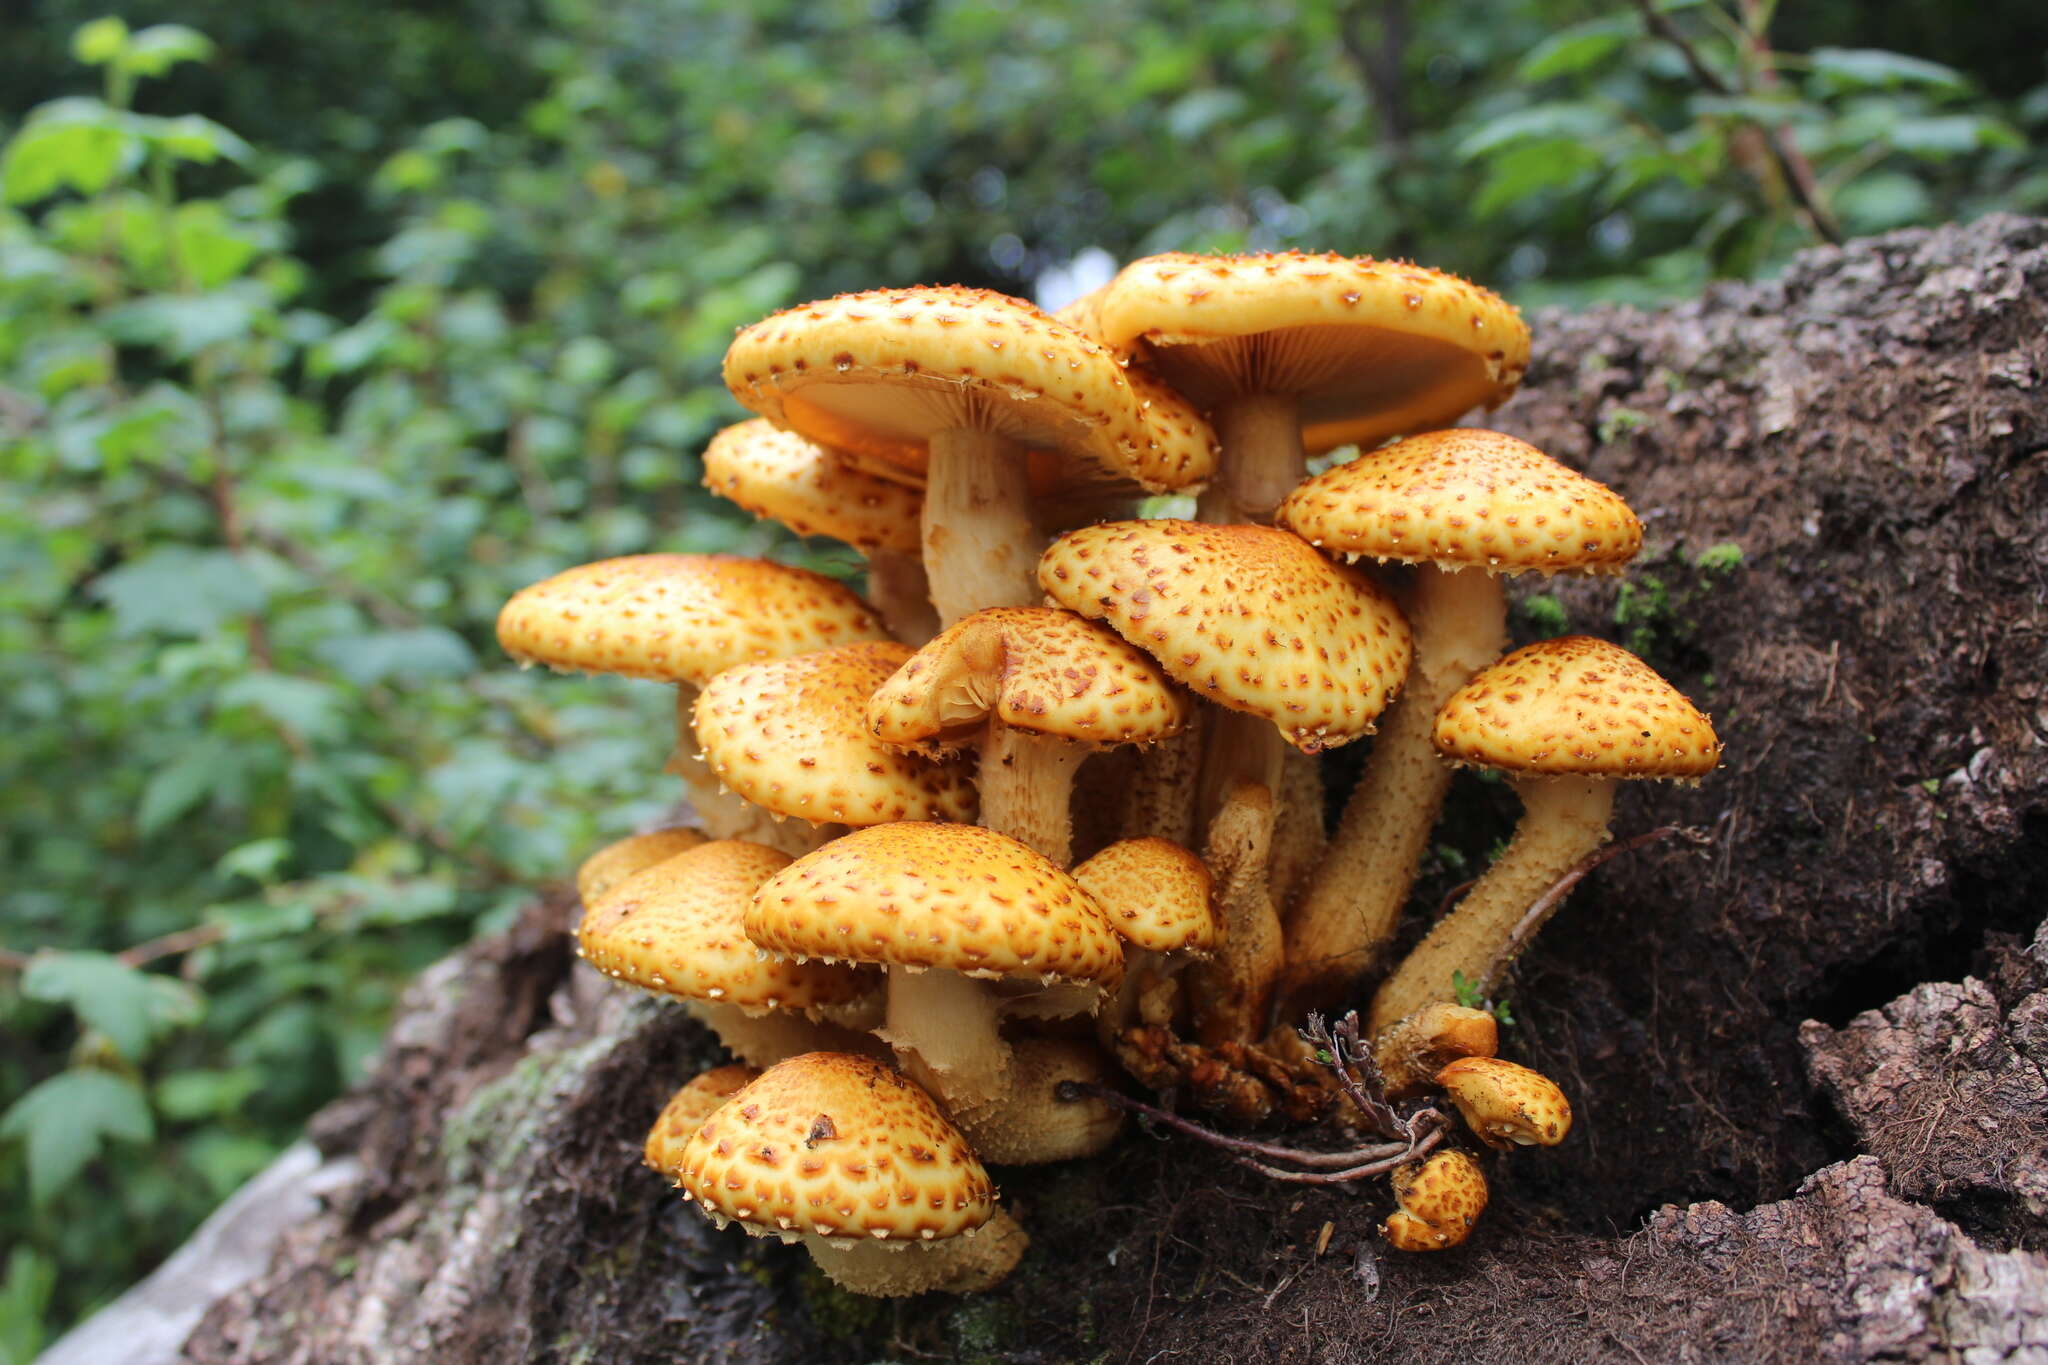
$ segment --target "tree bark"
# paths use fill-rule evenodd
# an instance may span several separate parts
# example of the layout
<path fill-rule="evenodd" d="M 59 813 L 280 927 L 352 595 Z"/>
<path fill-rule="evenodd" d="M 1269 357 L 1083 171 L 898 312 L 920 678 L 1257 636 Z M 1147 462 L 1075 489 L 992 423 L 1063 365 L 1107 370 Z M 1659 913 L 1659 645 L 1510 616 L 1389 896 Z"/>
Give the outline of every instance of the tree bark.
<path fill-rule="evenodd" d="M 1584 883 L 1517 970 L 1503 1052 L 1560 1080 L 1579 1118 L 1564 1147 L 1487 1158 L 1494 1202 L 1463 1251 L 1414 1257 L 1376 1250 L 1386 1193 L 1281 1188 L 1178 1143 L 1133 1133 L 1102 1159 L 1001 1174 L 1005 1198 L 1035 1239 L 1018 1276 L 989 1295 L 880 1304 L 845 1297 L 781 1247 L 713 1231 L 636 1160 L 640 1141 L 666 1094 L 716 1057 L 709 1037 L 677 1011 L 626 999 L 571 962 L 558 903 L 429 972 L 410 995 L 373 1078 L 322 1116 L 311 1136 L 332 1163 L 359 1162 L 280 1243 L 265 1272 L 213 1304 L 185 1351 L 200 1362 L 758 1361 L 1188 1359 L 1292 1362 L 2020 1360 L 2048 1357 L 2048 1089 L 2048 939 L 2037 935 L 2048 875 L 2048 223 L 1994 217 L 1809 252 L 1773 283 L 1715 286 L 1704 299 L 1657 312 L 1610 309 L 1535 319 L 1538 353 L 1524 395 L 1493 420 L 1621 490 L 1647 519 L 1652 544 L 1628 584 L 1551 582 L 1569 625 L 1629 644 L 1710 709 L 1728 745 L 1724 770 L 1694 790 L 1633 784 L 1617 805 L 1618 837 L 1675 819 L 1712 831 L 1704 855 L 1668 841 L 1604 866 Z M 1437 842 L 1478 861 L 1515 815 L 1507 789 L 1459 777 Z M 1457 874 L 1441 865 L 1417 887 L 1406 941 Z M 1358 759 L 1339 754 L 1324 769 L 1338 800 Z M 1520 608 L 1517 636 L 1556 612 Z"/>

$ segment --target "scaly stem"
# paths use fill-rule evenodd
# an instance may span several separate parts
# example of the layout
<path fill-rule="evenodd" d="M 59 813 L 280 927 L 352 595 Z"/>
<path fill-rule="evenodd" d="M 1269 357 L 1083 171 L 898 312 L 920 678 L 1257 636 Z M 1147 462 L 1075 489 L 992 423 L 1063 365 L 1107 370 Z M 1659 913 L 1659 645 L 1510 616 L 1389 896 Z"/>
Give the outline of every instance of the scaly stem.
<path fill-rule="evenodd" d="M 1374 1036 L 1431 1002 L 1455 1000 L 1454 976 L 1460 974 L 1482 993 L 1491 989 L 1509 959 L 1501 950 L 1512 942 L 1526 943 L 1539 925 L 1527 924 L 1527 913 L 1563 873 L 1606 841 L 1614 789 L 1614 778 L 1516 778 L 1514 785 L 1526 808 L 1508 847 L 1449 916 L 1437 924 L 1380 988 L 1372 1003 L 1370 1027 Z"/>
<path fill-rule="evenodd" d="M 978 431 L 955 429 L 937 434 L 930 442 L 926 493 L 922 515 L 924 562 L 942 627 L 948 626 L 974 611 L 989 607 L 1033 604 L 1042 598 L 1034 572 L 1042 546 L 1031 517 L 1025 451 L 1011 439 Z"/>
<path fill-rule="evenodd" d="M 1215 425 L 1222 449 L 1222 468 L 1218 479 L 1198 499 L 1198 519 L 1215 524 L 1270 524 L 1278 503 L 1306 477 L 1306 456 L 1302 443 L 1296 399 L 1290 395 L 1246 394 L 1230 399 L 1215 410 Z"/>
<path fill-rule="evenodd" d="M 978 775 L 981 825 L 1022 842 L 1064 869 L 1068 865 L 1071 841 L 1070 799 L 1073 775 L 1089 751 L 1079 744 L 1041 737 L 991 717 L 981 744 Z"/>
<path fill-rule="evenodd" d="M 1338 1008 L 1391 942 L 1454 771 L 1438 755 L 1431 740 L 1437 713 L 1449 696 L 1498 658 L 1506 642 L 1506 603 L 1497 579 L 1479 569 L 1445 572 L 1425 563 L 1417 569 L 1410 615 L 1415 655 L 1401 695 L 1381 718 L 1366 769 L 1348 802 L 1338 830 L 1287 927 L 1288 980 L 1281 1015 L 1291 1019 L 1308 1010 Z"/>

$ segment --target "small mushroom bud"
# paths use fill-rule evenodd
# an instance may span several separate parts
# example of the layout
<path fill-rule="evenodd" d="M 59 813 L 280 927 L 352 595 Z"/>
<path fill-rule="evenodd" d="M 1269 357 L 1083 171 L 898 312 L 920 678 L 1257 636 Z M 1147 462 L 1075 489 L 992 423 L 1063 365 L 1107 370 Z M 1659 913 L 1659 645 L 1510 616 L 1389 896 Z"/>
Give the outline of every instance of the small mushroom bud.
<path fill-rule="evenodd" d="M 1474 1056 L 1455 1060 L 1437 1073 L 1436 1081 L 1444 1088 L 1472 1131 L 1489 1146 L 1506 1149 L 1510 1144 L 1555 1146 L 1563 1140 L 1571 1126 L 1570 1106 L 1560 1087 L 1537 1071 L 1498 1058 Z"/>
<path fill-rule="evenodd" d="M 648 1134 L 644 1148 L 645 1164 L 673 1180 L 680 1167 L 681 1152 L 698 1127 L 733 1095 L 760 1075 L 759 1068 L 743 1065 L 725 1065 L 705 1071 L 680 1088 L 666 1104 Z"/>
<path fill-rule="evenodd" d="M 1381 1228 L 1393 1248 L 1406 1251 L 1446 1250 L 1463 1242 L 1485 1208 L 1488 1197 L 1487 1183 L 1477 1162 L 1463 1151 L 1445 1150 L 1422 1161 L 1397 1168 L 1390 1177 L 1398 1206 Z"/>
<path fill-rule="evenodd" d="M 1493 1057 L 1498 1048 L 1498 1023 L 1488 1011 L 1447 1003 L 1433 1003 L 1393 1024 L 1374 1041 L 1374 1058 L 1384 1078 L 1388 1096 L 1396 1098 L 1417 1094 L 1426 1089 L 1437 1072 L 1454 1060 L 1470 1056 Z"/>

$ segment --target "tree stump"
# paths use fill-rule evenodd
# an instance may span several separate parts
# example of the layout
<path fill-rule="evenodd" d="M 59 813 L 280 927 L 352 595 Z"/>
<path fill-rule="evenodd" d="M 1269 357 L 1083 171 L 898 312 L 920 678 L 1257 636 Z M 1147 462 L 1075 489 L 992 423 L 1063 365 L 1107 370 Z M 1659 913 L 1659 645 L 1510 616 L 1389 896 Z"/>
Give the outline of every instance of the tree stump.
<path fill-rule="evenodd" d="M 640 1140 L 667 1092 L 715 1058 L 715 1043 L 677 1011 L 609 990 L 568 956 L 559 898 L 430 972 L 411 992 L 374 1076 L 314 1124 L 329 1183 L 321 1212 L 290 1227 L 263 1272 L 214 1303 L 184 1348 L 189 1361 L 467 1365 L 471 1362 L 1250 1360 L 1284 1362 L 2048 1360 L 2048 768 L 2048 223 L 2000 216 L 1805 253 L 1778 281 L 1714 287 L 1701 299 L 1657 312 L 1612 308 L 1535 319 L 1538 353 L 1523 395 L 1492 420 L 1621 490 L 1647 520 L 1650 549 L 1627 580 L 1524 586 L 1516 628 L 1597 632 L 1635 648 L 1711 711 L 1728 744 L 1725 769 L 1694 790 L 1631 783 L 1618 808 L 1618 835 L 1675 819 L 1712 832 L 1704 853 L 1667 842 L 1605 866 L 1584 884 L 1516 972 L 1505 1052 L 1560 1079 L 1579 1113 L 1568 1144 L 1492 1162 L 1495 1202 L 1464 1251 L 1407 1257 L 1379 1249 L 1386 1195 L 1274 1186 L 1187 1144 L 1133 1133 L 1099 1161 L 998 1174 L 1035 1243 L 1017 1277 L 991 1295 L 881 1303 L 832 1290 L 797 1252 L 712 1229 L 637 1161 Z M 1477 860 L 1514 818 L 1511 795 L 1461 777 L 1441 841 Z M 1437 867 L 1417 907 L 1457 877 Z"/>

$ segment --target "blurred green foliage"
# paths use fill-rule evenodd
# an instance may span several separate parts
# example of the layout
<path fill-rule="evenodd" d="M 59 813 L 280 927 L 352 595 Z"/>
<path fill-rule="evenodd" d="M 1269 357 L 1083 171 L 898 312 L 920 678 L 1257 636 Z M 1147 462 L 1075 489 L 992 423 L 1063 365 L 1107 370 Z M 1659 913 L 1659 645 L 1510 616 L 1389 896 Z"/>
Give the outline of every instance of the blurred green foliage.
<path fill-rule="evenodd" d="M 2031 6 L 1930 26 L 1918 8 L 1803 7 L 1799 53 L 1773 49 L 1768 5 L 1545 0 L 1269 5 L 1053 0 L 1008 7 L 954 0 L 553 0 L 291 7 L 166 0 L 102 20 L 90 0 L 41 0 L 0 49 L 0 666 L 1 958 L 0 1362 L 15 1361 L 151 1265 L 360 1069 L 405 977 L 675 795 L 658 771 L 670 725 L 662 689 L 523 675 L 502 665 L 489 626 L 512 590 L 574 562 L 651 547 L 772 553 L 842 570 L 851 558 L 721 514 L 697 487 L 696 449 L 736 412 L 716 375 L 732 327 L 811 293 L 925 279 L 1022 291 L 1082 251 L 1300 246 L 1420 257 L 1539 301 L 1655 297 L 1767 268 L 1818 237 L 2048 202 L 2040 41 L 2018 57 Z M 1929 32 L 1996 70 L 1985 85 L 1938 61 Z M 1915 43 L 1915 56 L 1886 51 L 1858 25 Z"/>

